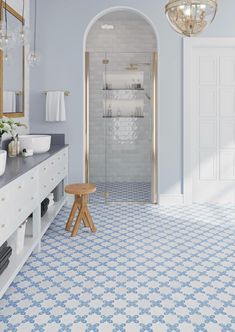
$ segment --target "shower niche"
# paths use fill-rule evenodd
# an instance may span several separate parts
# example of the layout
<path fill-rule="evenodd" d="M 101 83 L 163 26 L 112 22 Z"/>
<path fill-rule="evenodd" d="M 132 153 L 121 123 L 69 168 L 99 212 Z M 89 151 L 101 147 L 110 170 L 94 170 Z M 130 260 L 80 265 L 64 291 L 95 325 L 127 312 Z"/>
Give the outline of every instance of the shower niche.
<path fill-rule="evenodd" d="M 103 118 L 144 118 L 144 71 L 136 71 L 136 67 L 134 65 L 130 65 L 130 67 L 126 69 L 128 71 L 111 72 L 107 72 L 107 68 L 105 68 L 105 72 L 103 74 Z"/>

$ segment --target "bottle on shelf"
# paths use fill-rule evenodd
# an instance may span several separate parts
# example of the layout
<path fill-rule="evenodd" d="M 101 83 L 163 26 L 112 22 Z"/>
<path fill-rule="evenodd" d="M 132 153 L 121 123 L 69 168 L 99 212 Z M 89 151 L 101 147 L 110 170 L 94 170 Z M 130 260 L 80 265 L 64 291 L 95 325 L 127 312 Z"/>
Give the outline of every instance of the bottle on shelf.
<path fill-rule="evenodd" d="M 112 113 L 111 104 L 109 104 L 108 107 L 107 111 L 107 115 L 108 117 L 112 117 Z"/>
<path fill-rule="evenodd" d="M 137 81 L 136 87 L 137 89 L 141 89 L 141 83 L 139 79 Z"/>

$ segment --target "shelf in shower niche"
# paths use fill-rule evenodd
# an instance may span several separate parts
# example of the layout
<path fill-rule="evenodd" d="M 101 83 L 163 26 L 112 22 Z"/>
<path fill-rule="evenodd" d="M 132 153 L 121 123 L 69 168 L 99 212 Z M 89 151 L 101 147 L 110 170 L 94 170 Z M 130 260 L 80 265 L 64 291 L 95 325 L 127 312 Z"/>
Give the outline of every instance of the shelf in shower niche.
<path fill-rule="evenodd" d="M 134 116 L 128 115 L 126 116 L 122 115 L 124 116 L 103 116 L 103 118 L 144 118 L 144 116 Z"/>
<path fill-rule="evenodd" d="M 136 89 L 132 88 L 108 88 L 110 89 L 103 88 L 103 91 L 144 91 L 144 88 L 134 88 Z"/>

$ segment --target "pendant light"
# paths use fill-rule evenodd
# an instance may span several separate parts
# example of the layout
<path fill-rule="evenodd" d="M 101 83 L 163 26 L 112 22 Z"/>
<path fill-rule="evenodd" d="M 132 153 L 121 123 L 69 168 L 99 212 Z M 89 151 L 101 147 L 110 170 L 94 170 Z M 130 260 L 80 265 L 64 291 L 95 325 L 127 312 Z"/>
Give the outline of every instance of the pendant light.
<path fill-rule="evenodd" d="M 29 44 L 30 36 L 30 32 L 29 28 L 25 26 L 25 0 L 23 0 L 22 13 L 22 17 L 23 19 L 22 24 L 19 31 L 17 31 L 16 41 L 19 46 L 25 46 Z"/>
<path fill-rule="evenodd" d="M 30 52 L 28 58 L 28 62 L 31 67 L 33 67 L 37 66 L 40 62 L 40 56 L 36 51 L 36 47 L 37 29 L 37 0 L 34 0 L 35 7 L 34 8 L 34 39 L 33 43 L 34 43 L 33 47 L 33 51 Z"/>
<path fill-rule="evenodd" d="M 189 37 L 197 35 L 207 28 L 215 17 L 217 10 L 218 5 L 216 0 L 170 0 L 165 7 L 165 12 L 170 24 L 175 31 L 182 35 L 188 36 Z"/>
<path fill-rule="evenodd" d="M 1 14 L 0 25 L 0 50 L 4 51 L 8 50 L 14 46 L 15 42 L 15 36 L 13 32 L 8 30 L 8 26 L 7 7 L 7 1 L 5 1 L 5 9 L 4 11 L 5 15 L 3 15 L 3 1 L 1 0 L 1 4 L 0 2 L 1 7 L 1 11 L 0 16 Z M 5 16 L 5 21 L 4 23 L 3 16 Z"/>

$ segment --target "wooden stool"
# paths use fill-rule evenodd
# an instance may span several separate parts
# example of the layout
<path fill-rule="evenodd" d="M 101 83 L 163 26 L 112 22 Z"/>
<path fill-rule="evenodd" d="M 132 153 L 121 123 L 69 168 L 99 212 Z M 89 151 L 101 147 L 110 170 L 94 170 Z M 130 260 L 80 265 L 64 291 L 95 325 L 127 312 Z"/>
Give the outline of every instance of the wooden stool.
<path fill-rule="evenodd" d="M 89 212 L 87 202 L 89 193 L 94 193 L 96 190 L 96 186 L 92 184 L 70 184 L 65 187 L 65 191 L 66 193 L 75 195 L 74 203 L 73 204 L 65 230 L 70 231 L 71 226 L 76 212 L 77 210 L 79 211 L 71 236 L 76 236 L 80 225 L 82 220 L 83 220 L 85 228 L 86 227 L 90 227 L 90 228 L 92 232 L 96 232 L 96 228 L 94 224 L 91 216 Z"/>

